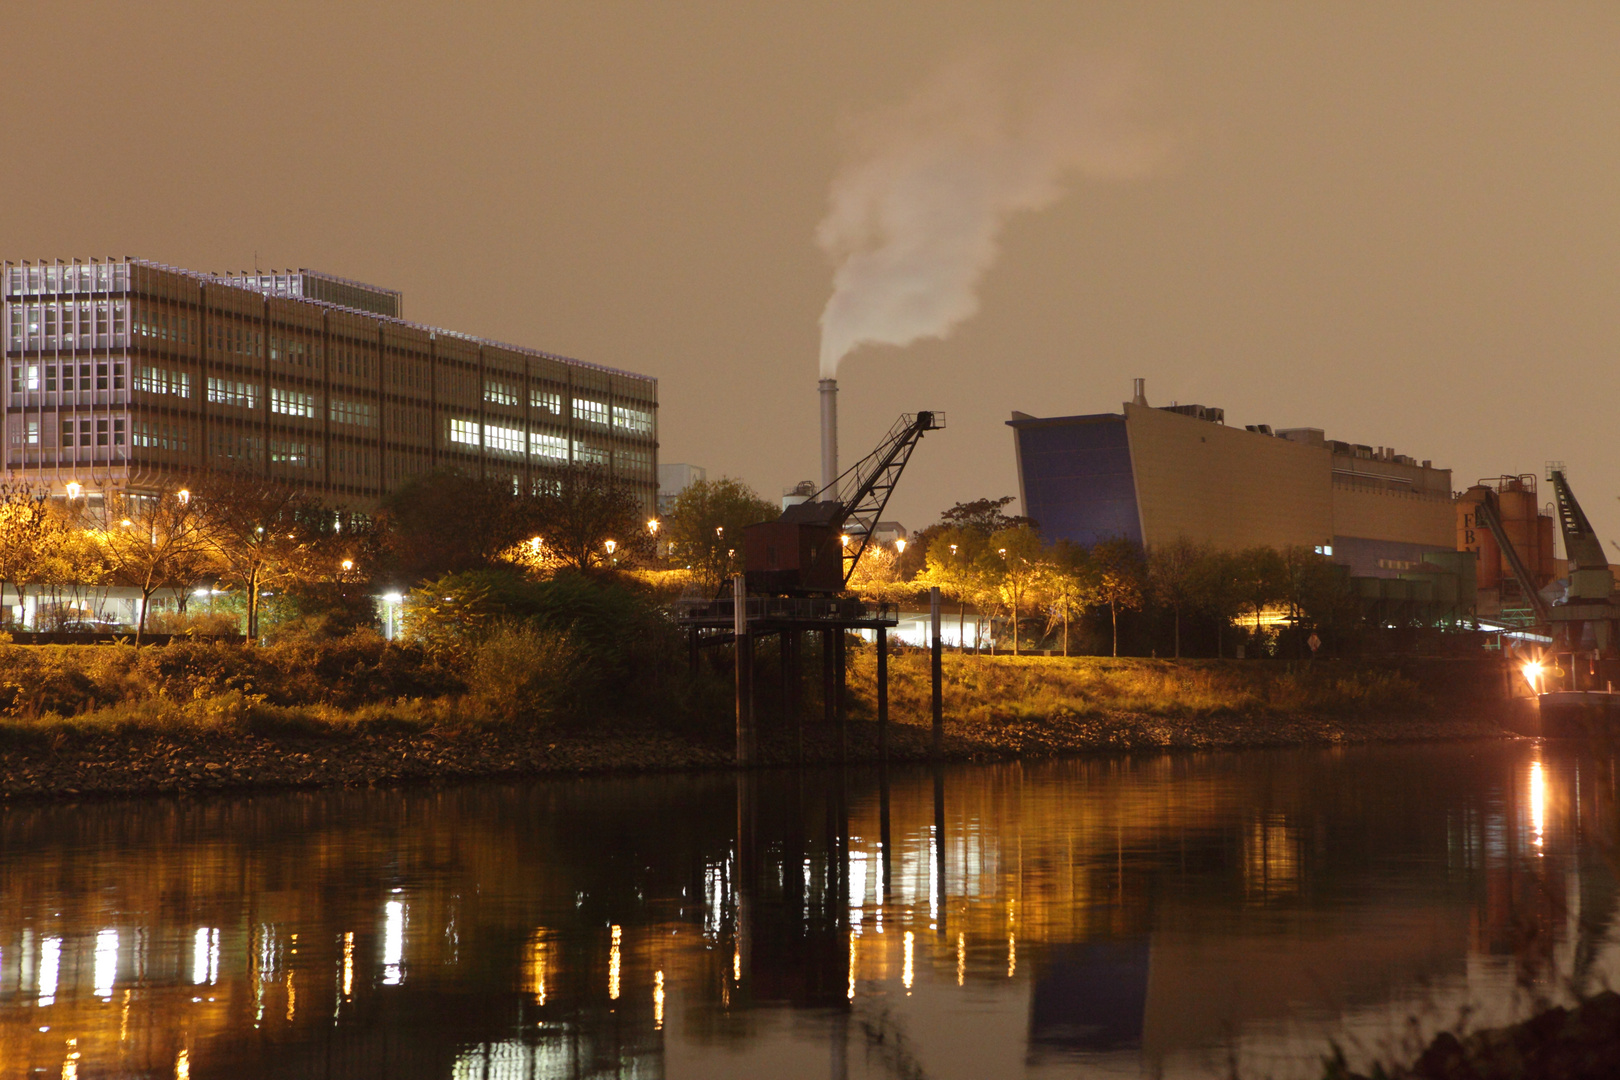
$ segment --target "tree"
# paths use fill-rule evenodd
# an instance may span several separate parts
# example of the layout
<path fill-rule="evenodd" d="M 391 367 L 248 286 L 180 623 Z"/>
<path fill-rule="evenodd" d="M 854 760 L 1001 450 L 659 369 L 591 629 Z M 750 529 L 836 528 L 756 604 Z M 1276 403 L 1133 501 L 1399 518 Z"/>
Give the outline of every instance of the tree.
<path fill-rule="evenodd" d="M 488 567 L 506 549 L 531 534 L 509 486 L 439 470 L 413 479 L 385 498 L 378 519 L 385 538 L 383 544 L 388 561 L 409 582 L 434 579 L 444 574 Z"/>
<path fill-rule="evenodd" d="M 1056 542 L 1047 554 L 1043 567 L 1041 586 L 1053 615 L 1047 629 L 1061 619 L 1063 634 L 1063 656 L 1070 656 L 1070 626 L 1073 615 L 1098 599 L 1097 587 L 1087 551 L 1075 541 L 1064 539 Z"/>
<path fill-rule="evenodd" d="M 30 485 L 23 485 L 0 493 L 0 628 L 10 619 L 10 605 L 3 603 L 5 585 L 11 585 L 21 605 L 26 585 L 41 581 L 50 562 L 65 545 L 68 529 L 50 505 L 48 490 L 35 491 Z"/>
<path fill-rule="evenodd" d="M 990 536 L 989 545 L 1001 559 L 1001 573 L 998 585 L 999 598 L 1010 608 L 1014 656 L 1020 655 L 1019 619 L 1029 595 L 1039 581 L 1042 567 L 1042 550 L 1039 537 L 1033 528 L 1024 525 L 1000 530 Z"/>
<path fill-rule="evenodd" d="M 750 525 L 779 518 L 780 510 L 743 483 L 731 478 L 695 482 L 683 490 L 663 522 L 662 535 L 669 542 L 674 557 L 689 567 L 702 584 L 713 590 L 740 566 L 744 529 Z"/>
<path fill-rule="evenodd" d="M 1181 537 L 1169 544 L 1157 547 L 1149 552 L 1147 565 L 1149 590 L 1158 603 L 1172 610 L 1174 621 L 1174 656 L 1178 661 L 1181 657 L 1181 628 L 1184 615 L 1205 605 L 1208 599 L 1209 565 L 1214 556 L 1213 548 Z"/>
<path fill-rule="evenodd" d="M 1014 496 L 1006 496 L 999 499 L 981 499 L 966 503 L 957 502 L 951 509 L 942 512 L 940 523 L 948 528 L 962 529 L 986 537 L 1001 531 L 1023 527 L 1035 528 L 1036 524 L 1031 518 L 1020 516 L 1009 516 L 1003 512 L 1014 500 Z"/>
<path fill-rule="evenodd" d="M 205 567 L 210 549 L 202 507 L 188 490 L 167 486 L 153 494 L 133 494 L 122 490 L 107 491 L 104 500 L 105 527 L 98 538 L 114 578 L 141 591 L 141 601 L 136 630 L 136 645 L 142 644 L 152 595 L 162 588 L 190 588 Z"/>
<path fill-rule="evenodd" d="M 1142 605 L 1145 567 L 1140 548 L 1132 541 L 1121 538 L 1100 542 L 1091 549 L 1090 558 L 1099 602 L 1107 605 L 1110 609 L 1114 657 L 1118 657 L 1118 610 L 1138 610 Z"/>
<path fill-rule="evenodd" d="M 927 544 L 925 569 L 912 582 L 921 588 L 939 587 L 943 596 L 959 603 L 959 645 L 965 649 L 965 608 L 970 600 L 977 600 L 985 586 L 981 557 L 989 550 L 988 535 L 957 527 L 940 526 Z"/>
<path fill-rule="evenodd" d="M 259 636 L 260 592 L 265 587 L 308 574 L 312 550 L 320 545 L 322 532 L 311 519 L 321 514 L 319 508 L 290 486 L 255 476 L 220 473 L 200 481 L 192 494 L 203 514 L 207 547 L 218 562 L 222 575 L 241 584 L 246 595 L 246 637 L 254 642 Z"/>
<path fill-rule="evenodd" d="M 893 546 L 873 543 L 867 547 L 860 560 L 853 569 L 847 587 L 868 602 L 893 602 L 915 592 L 914 588 L 900 580 L 897 569 L 899 553 Z"/>
<path fill-rule="evenodd" d="M 1237 554 L 1235 562 L 1239 594 L 1254 616 L 1254 631 L 1259 631 L 1264 610 L 1273 604 L 1287 599 L 1289 587 L 1289 570 L 1286 561 L 1277 549 L 1262 546 L 1249 548 Z"/>
<path fill-rule="evenodd" d="M 653 540 L 641 501 L 629 484 L 599 466 L 575 465 L 560 471 L 532 501 L 532 517 L 525 513 L 528 507 L 520 507 L 514 522 L 532 521 L 535 533 L 541 537 L 550 555 L 560 566 L 583 570 L 651 554 Z M 519 528 L 509 539 L 512 543 L 522 539 L 526 530 Z"/>

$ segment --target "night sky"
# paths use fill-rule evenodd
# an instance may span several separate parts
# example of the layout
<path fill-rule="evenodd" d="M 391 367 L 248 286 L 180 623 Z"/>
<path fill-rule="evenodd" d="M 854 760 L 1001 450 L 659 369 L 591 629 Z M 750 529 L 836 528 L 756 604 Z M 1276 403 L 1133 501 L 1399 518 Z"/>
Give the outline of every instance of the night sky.
<path fill-rule="evenodd" d="M 1221 405 L 1230 422 L 1312 427 L 1452 467 L 1454 486 L 1562 460 L 1603 538 L 1620 540 L 1620 470 L 1612 440 L 1620 345 L 1620 4 L 990 4 L 957 1 L 907 4 L 11 4 L 0 24 L 0 86 L 6 115 L 0 253 L 11 259 L 134 255 L 203 271 L 311 267 L 404 290 L 406 317 L 659 377 L 661 458 L 743 478 L 768 496 L 815 474 L 819 332 L 837 261 L 817 239 L 837 179 L 923 146 L 910 160 L 935 197 L 985 206 L 983 183 L 1033 185 L 1034 195 L 1004 199 L 976 239 L 984 266 L 959 280 L 971 303 L 944 338 L 856 348 L 840 366 L 843 459 L 868 449 L 901 411 L 945 409 L 950 427 L 920 448 L 888 514 L 918 528 L 955 500 L 1016 493 L 1009 411 L 1053 415 L 1116 410 L 1142 375 L 1150 402 Z M 1030 141 L 1058 146 L 1042 175 L 1020 173 Z M 921 228 L 960 229 L 953 206 L 933 204 Z M 905 188 L 877 192 L 874 204 L 905 211 Z"/>

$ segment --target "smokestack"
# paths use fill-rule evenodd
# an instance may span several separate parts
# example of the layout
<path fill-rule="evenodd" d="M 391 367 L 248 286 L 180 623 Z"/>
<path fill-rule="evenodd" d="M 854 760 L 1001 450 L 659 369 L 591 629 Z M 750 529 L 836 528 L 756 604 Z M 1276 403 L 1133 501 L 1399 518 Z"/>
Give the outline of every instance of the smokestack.
<path fill-rule="evenodd" d="M 831 488 L 838 476 L 837 425 L 837 383 L 835 378 L 824 378 L 819 381 L 821 433 L 821 485 L 823 489 Z"/>
<path fill-rule="evenodd" d="M 1133 380 L 1134 384 L 1134 394 L 1133 403 L 1137 405 L 1146 407 L 1148 403 L 1145 394 L 1145 378 L 1137 378 Z"/>

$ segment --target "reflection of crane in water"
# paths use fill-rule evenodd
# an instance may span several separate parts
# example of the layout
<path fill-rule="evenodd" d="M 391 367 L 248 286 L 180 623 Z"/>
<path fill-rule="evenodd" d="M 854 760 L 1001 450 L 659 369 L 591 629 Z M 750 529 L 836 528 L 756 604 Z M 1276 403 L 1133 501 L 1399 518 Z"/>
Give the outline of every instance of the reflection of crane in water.
<path fill-rule="evenodd" d="M 865 1039 L 869 1060 L 875 1058 L 889 1075 L 899 1080 L 926 1080 L 928 1074 L 919 1061 L 900 1022 L 887 1007 L 873 1002 L 855 1006 L 856 1020 Z"/>

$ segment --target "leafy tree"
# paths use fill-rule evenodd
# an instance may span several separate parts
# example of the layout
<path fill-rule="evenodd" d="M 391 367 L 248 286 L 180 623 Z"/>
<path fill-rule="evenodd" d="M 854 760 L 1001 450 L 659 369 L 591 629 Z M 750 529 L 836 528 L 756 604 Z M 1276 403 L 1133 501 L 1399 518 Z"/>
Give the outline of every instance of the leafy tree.
<path fill-rule="evenodd" d="M 959 642 L 965 646 L 965 608 L 969 602 L 977 603 L 990 586 L 983 560 L 989 550 L 988 535 L 962 528 L 941 526 L 928 541 L 926 553 L 926 568 L 913 580 L 913 584 L 921 588 L 939 587 L 943 597 L 957 601 L 959 607 Z"/>
<path fill-rule="evenodd" d="M 559 472 L 532 502 L 532 517 L 518 511 L 515 521 L 532 521 L 551 558 L 561 567 L 583 570 L 651 555 L 653 541 L 640 499 L 627 482 L 613 476 L 603 467 L 575 465 Z M 508 538 L 514 542 L 523 539 L 521 528 Z"/>
<path fill-rule="evenodd" d="M 1026 525 L 1000 530 L 989 537 L 989 545 L 1002 561 L 998 585 L 999 598 L 1008 606 L 1012 628 L 1014 656 L 1020 655 L 1019 619 L 1026 602 L 1040 580 L 1042 569 L 1042 548 L 1038 533 Z"/>
<path fill-rule="evenodd" d="M 531 522 L 523 520 L 509 487 L 447 471 L 438 471 L 414 478 L 384 499 L 378 521 L 385 537 L 383 547 L 387 562 L 409 582 L 428 580 L 447 574 L 486 567 L 494 562 L 499 554 L 530 534 Z"/>
<path fill-rule="evenodd" d="M 288 485 L 259 477 L 222 473 L 200 480 L 193 493 L 204 517 L 207 545 L 217 559 L 223 576 L 243 586 L 246 604 L 246 636 L 250 642 L 259 638 L 260 593 L 266 586 L 273 587 L 308 575 L 313 549 L 319 546 L 323 532 L 310 519 L 320 512 L 305 496 Z"/>
<path fill-rule="evenodd" d="M 1091 549 L 1090 558 L 1098 601 L 1108 606 L 1110 610 L 1114 656 L 1118 657 L 1118 613 L 1121 609 L 1138 611 L 1143 604 L 1146 569 L 1140 548 L 1132 541 L 1120 538 L 1100 542 Z"/>
<path fill-rule="evenodd" d="M 1237 553 L 1234 561 L 1239 593 L 1244 604 L 1254 615 L 1254 631 L 1259 631 L 1264 610 L 1272 605 L 1287 600 L 1290 586 L 1289 567 L 1281 552 L 1272 547 L 1253 547 Z"/>
<path fill-rule="evenodd" d="M 1061 619 L 1062 626 L 1063 656 L 1070 656 L 1070 627 L 1073 616 L 1097 600 L 1097 587 L 1088 552 L 1076 542 L 1065 539 L 1056 542 L 1047 554 L 1043 567 L 1041 586 L 1047 600 L 1051 614 L 1048 631 Z"/>
<path fill-rule="evenodd" d="M 1001 531 L 1023 527 L 1033 528 L 1037 524 L 1029 517 L 1005 515 L 1004 511 L 1014 500 L 1014 496 L 1006 496 L 999 499 L 981 499 L 966 503 L 957 503 L 942 513 L 940 523 L 948 528 L 962 529 L 986 537 Z"/>
<path fill-rule="evenodd" d="M 1182 537 L 1171 543 L 1154 548 L 1149 554 L 1147 566 L 1149 591 L 1156 601 L 1173 612 L 1174 624 L 1174 656 L 1178 661 L 1181 657 L 1181 629 L 1184 615 L 1210 606 L 1211 566 L 1216 554 L 1210 546 Z"/>
<path fill-rule="evenodd" d="M 117 490 L 107 492 L 104 499 L 105 527 L 99 534 L 100 545 L 114 579 L 140 590 L 141 602 L 136 631 L 136 645 L 142 644 L 152 595 L 161 588 L 188 589 L 208 567 L 211 548 L 201 504 L 188 490 L 167 486 L 150 496 Z"/>
<path fill-rule="evenodd" d="M 52 559 L 61 551 L 67 539 L 68 531 L 63 521 L 50 505 L 48 489 L 36 491 L 27 484 L 0 493 L 0 598 L 9 583 L 21 602 L 26 585 L 42 580 Z M 4 626 L 10 617 L 10 605 L 0 603 L 0 626 Z"/>
<path fill-rule="evenodd" d="M 688 566 L 705 587 L 713 589 L 742 565 L 743 530 L 748 526 L 780 517 L 779 509 L 742 482 L 731 478 L 695 482 L 682 491 L 663 523 L 662 536 L 670 543 L 673 557 Z"/>

